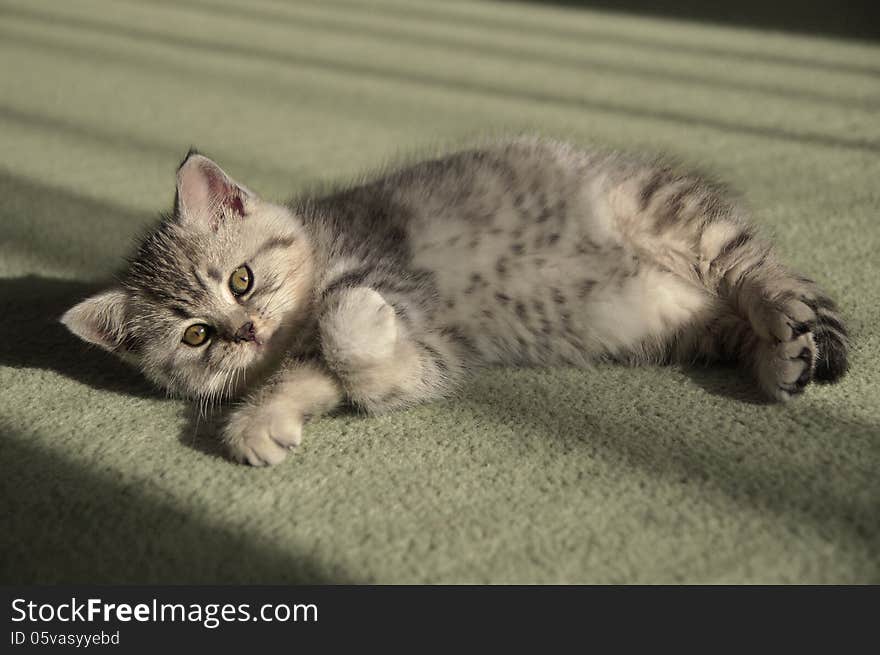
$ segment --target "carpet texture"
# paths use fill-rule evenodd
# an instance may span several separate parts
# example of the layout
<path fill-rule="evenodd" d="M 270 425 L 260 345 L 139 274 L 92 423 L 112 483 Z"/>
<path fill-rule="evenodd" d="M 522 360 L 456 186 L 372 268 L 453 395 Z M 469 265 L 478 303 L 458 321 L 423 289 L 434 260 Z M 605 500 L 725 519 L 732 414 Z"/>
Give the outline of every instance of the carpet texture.
<path fill-rule="evenodd" d="M 0 485 L 2 582 L 370 582 L 613 583 L 880 582 L 880 312 L 877 301 L 880 185 L 880 47 L 869 44 L 524 4 L 340 0 L 285 3 L 257 0 L 78 1 L 0 0 Z M 55 319 L 72 303 L 100 287 L 117 267 L 139 229 L 171 205 L 175 166 L 192 144 L 215 158 L 234 176 L 268 197 L 282 198 L 315 183 L 347 178 L 398 155 L 479 137 L 524 132 L 629 149 L 667 152 L 711 171 L 739 189 L 790 265 L 816 279 L 839 301 L 853 333 L 852 371 L 839 386 L 815 387 L 785 407 L 763 404 L 747 380 L 731 369 L 493 370 L 468 385 L 458 398 L 379 418 L 329 417 L 309 426 L 305 446 L 276 469 L 258 470 L 228 463 L 179 402 L 167 400 L 125 368 L 67 335 Z"/>

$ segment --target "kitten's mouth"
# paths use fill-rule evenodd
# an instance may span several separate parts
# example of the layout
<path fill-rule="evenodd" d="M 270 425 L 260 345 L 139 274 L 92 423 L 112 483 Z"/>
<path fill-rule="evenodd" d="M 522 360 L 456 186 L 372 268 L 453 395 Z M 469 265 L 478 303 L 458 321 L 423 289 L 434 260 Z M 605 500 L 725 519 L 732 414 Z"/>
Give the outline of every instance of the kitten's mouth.
<path fill-rule="evenodd" d="M 265 350 L 268 344 L 268 340 L 262 337 L 257 337 L 245 342 L 237 342 L 234 344 L 247 350 L 254 350 L 258 352 Z"/>
<path fill-rule="evenodd" d="M 274 334 L 274 330 L 264 328 L 261 332 L 255 335 L 255 339 L 253 343 L 257 348 L 261 350 L 266 348 L 271 341 Z"/>
<path fill-rule="evenodd" d="M 259 351 L 265 349 L 269 343 L 274 333 L 274 330 L 258 323 L 254 321 L 250 321 L 241 327 L 235 335 L 233 339 L 236 343 L 243 343 L 247 346 L 254 347 Z"/>
<path fill-rule="evenodd" d="M 274 335 L 274 331 L 268 331 L 268 330 L 263 333 L 256 335 L 253 341 L 248 344 L 259 352 L 262 352 L 268 349 Z"/>

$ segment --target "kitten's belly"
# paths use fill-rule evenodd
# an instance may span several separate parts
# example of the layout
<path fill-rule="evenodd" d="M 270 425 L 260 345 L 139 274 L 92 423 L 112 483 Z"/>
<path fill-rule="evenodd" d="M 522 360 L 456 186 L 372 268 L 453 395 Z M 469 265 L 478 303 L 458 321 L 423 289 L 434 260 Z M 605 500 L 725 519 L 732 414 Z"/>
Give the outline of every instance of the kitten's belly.
<path fill-rule="evenodd" d="M 622 356 L 686 324 L 708 306 L 709 297 L 706 292 L 651 264 L 639 260 L 620 246 L 580 251 L 559 247 L 540 247 L 517 253 L 509 246 L 506 251 L 489 244 L 483 248 L 477 247 L 465 256 L 451 248 L 447 252 L 416 261 L 424 266 L 430 259 L 440 295 L 442 321 L 467 336 L 488 363 L 549 364 L 571 364 L 581 366 L 601 355 Z"/>

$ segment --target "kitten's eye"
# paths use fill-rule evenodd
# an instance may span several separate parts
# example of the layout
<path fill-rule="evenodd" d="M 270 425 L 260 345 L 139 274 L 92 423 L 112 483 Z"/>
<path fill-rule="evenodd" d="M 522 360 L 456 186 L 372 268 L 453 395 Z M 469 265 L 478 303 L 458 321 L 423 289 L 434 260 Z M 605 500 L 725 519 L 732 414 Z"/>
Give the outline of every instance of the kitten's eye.
<path fill-rule="evenodd" d="M 203 345 L 208 341 L 210 330 L 209 326 L 202 324 L 193 324 L 186 328 L 182 341 L 189 346 L 197 347 Z"/>
<path fill-rule="evenodd" d="M 252 272 L 247 265 L 242 265 L 235 270 L 230 277 L 229 282 L 229 286 L 232 293 L 236 296 L 240 296 L 245 294 L 251 289 L 253 282 Z"/>

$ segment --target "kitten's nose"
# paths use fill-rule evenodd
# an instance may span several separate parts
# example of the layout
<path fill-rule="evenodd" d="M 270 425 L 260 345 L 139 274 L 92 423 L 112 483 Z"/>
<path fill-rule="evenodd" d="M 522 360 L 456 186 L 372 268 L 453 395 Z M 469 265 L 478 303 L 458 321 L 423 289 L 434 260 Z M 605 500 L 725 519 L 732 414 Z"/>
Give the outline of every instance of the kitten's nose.
<path fill-rule="evenodd" d="M 255 329 L 252 321 L 248 321 L 237 330 L 234 336 L 234 342 L 248 341 L 251 342 L 256 340 Z"/>

